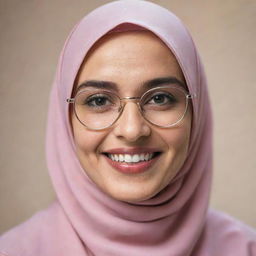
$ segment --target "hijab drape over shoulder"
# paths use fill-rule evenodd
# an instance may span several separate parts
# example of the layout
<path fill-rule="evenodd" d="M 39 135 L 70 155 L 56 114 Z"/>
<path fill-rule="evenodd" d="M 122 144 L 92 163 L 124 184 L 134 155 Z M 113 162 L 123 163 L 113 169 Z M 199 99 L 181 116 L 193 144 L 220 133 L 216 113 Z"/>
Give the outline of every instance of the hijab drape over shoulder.
<path fill-rule="evenodd" d="M 190 255 L 203 256 L 229 256 L 256 255 L 256 237 L 254 231 L 228 216 L 212 211 L 208 211 L 209 195 L 211 187 L 212 167 L 212 117 L 205 75 L 198 53 L 188 31 L 177 17 L 169 11 L 153 3 L 135 0 L 112 2 L 98 8 L 82 19 L 74 28 L 67 39 L 61 54 L 57 71 L 50 98 L 46 147 L 47 161 L 50 174 L 57 196 L 57 201 L 46 210 L 42 211 L 26 222 L 6 233 L 0 240 L 0 252 L 13 256 L 82 256 L 89 255 L 104 256 L 108 255 L 115 256 L 186 256 Z M 89 178 L 81 166 L 77 157 L 69 120 L 68 105 L 65 100 L 70 97 L 75 79 L 86 54 L 99 38 L 114 31 L 122 32 L 126 30 L 142 28 L 151 31 L 165 43 L 176 58 L 183 72 L 189 92 L 197 95 L 193 100 L 193 117 L 192 132 L 187 159 L 175 179 L 162 191 L 153 198 L 133 204 L 115 200 L 100 190 Z"/>

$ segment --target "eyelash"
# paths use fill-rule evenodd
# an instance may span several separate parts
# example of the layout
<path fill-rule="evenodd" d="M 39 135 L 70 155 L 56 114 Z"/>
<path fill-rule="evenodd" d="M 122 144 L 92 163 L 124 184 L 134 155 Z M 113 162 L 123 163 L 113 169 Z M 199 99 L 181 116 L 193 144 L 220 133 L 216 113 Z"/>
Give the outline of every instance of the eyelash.
<path fill-rule="evenodd" d="M 155 98 L 157 96 L 163 96 L 168 99 L 169 102 L 173 103 L 177 102 L 177 101 L 174 96 L 168 93 L 160 92 L 152 96 L 148 102 L 149 102 Z"/>
<path fill-rule="evenodd" d="M 103 94 L 95 94 L 90 97 L 83 103 L 85 104 L 92 107 L 103 107 L 108 105 L 100 105 L 102 106 L 97 105 L 96 101 L 99 99 L 103 100 L 104 104 L 107 101 L 111 103 L 112 102 L 110 98 Z M 158 105 L 157 103 L 149 103 L 153 100 L 155 100 L 154 98 L 158 96 L 162 97 L 163 96 L 166 101 L 166 98 L 168 102 L 164 101 L 164 103 L 160 103 L 159 105 L 165 105 L 167 102 L 172 103 L 172 104 L 177 102 L 177 100 L 170 94 L 162 92 L 160 92 L 152 96 L 148 101 L 147 101 L 144 103 L 150 104 L 154 104 Z"/>
<path fill-rule="evenodd" d="M 90 106 L 96 107 L 100 107 L 94 104 L 91 104 L 92 102 L 97 103 L 95 102 L 97 99 L 101 99 L 100 98 L 108 101 L 111 102 L 109 98 L 110 97 L 105 96 L 107 95 L 101 94 L 97 94 L 90 96 L 89 99 L 88 98 L 84 104 L 86 104 Z"/>

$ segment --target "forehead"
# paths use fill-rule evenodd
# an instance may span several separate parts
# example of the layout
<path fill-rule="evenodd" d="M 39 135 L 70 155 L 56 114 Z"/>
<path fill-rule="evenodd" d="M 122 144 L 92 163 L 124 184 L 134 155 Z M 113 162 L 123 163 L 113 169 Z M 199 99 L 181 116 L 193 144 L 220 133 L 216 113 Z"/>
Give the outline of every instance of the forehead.
<path fill-rule="evenodd" d="M 149 31 L 130 31 L 126 32 L 113 32 L 104 36 L 95 43 L 91 48 L 87 54 L 84 60 L 84 65 L 94 60 L 101 61 L 112 61 L 114 58 L 118 60 L 123 60 L 125 63 L 132 59 L 138 62 L 141 58 L 145 58 L 145 57 L 153 59 L 155 57 L 160 60 L 168 60 L 173 62 L 177 62 L 174 56 L 170 50 L 163 41 L 159 39 L 156 35 Z"/>
<path fill-rule="evenodd" d="M 170 50 L 159 38 L 149 31 L 130 31 L 128 32 L 112 32 L 111 34 L 107 34 L 95 43 L 86 56 L 78 74 L 76 82 L 76 87 L 80 84 L 88 80 L 99 80 L 110 81 L 126 88 L 129 80 L 129 86 L 139 84 L 156 78 L 173 76 L 184 82 L 183 74 L 174 56 Z"/>

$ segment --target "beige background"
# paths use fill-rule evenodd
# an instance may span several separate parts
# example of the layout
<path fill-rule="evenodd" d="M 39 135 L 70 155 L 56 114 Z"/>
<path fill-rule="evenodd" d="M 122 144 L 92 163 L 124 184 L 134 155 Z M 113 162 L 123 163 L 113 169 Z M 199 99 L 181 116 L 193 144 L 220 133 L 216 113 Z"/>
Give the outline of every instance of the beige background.
<path fill-rule="evenodd" d="M 87 13 L 96 7 L 110 1 L 76 0 L 0 0 L 0 31 L 1 37 L 0 56 L 0 96 L 1 129 L 0 178 L 0 233 L 23 221 L 39 210 L 47 206 L 54 199 L 54 193 L 50 183 L 45 162 L 44 141 L 48 102 L 48 97 L 58 58 L 65 39 L 75 23 Z M 214 182 L 212 191 L 211 206 L 226 212 L 240 219 L 250 225 L 256 227 L 256 151 L 255 147 L 256 139 L 256 36 L 256 0 L 196 0 L 190 1 L 184 0 L 154 1 L 174 11 L 185 23 L 189 27 L 203 59 L 207 72 L 215 120 L 215 129 L 214 150 L 215 154 L 214 167 Z"/>

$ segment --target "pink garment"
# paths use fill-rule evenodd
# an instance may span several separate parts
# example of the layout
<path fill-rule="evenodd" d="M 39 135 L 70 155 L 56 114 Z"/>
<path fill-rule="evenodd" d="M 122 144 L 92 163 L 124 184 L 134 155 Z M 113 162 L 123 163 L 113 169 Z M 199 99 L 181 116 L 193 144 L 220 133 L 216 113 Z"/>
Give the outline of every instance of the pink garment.
<path fill-rule="evenodd" d="M 134 0 L 126 0 L 109 3 L 95 10 L 81 20 L 71 33 L 66 42 L 61 55 L 51 95 L 48 122 L 46 151 L 49 171 L 58 199 L 47 209 L 38 213 L 29 220 L 6 233 L 0 239 L 0 254 L 12 256 L 82 256 L 88 255 L 105 256 L 237 256 L 256 256 L 256 232 L 242 223 L 216 211 L 208 211 L 209 195 L 211 186 L 212 168 L 212 118 L 205 75 L 197 50 L 187 30 L 178 18 L 166 9 L 150 2 Z M 181 170 L 175 178 L 166 188 L 153 198 L 136 204 L 131 204 L 115 200 L 102 192 L 86 175 L 77 158 L 70 125 L 68 118 L 68 105 L 65 98 L 70 97 L 75 79 L 80 66 L 87 52 L 98 39 L 122 23 L 135 24 L 153 32 L 167 45 L 176 57 L 185 77 L 190 93 L 196 93 L 197 98 L 193 99 L 193 118 L 192 133 L 188 156 Z"/>

